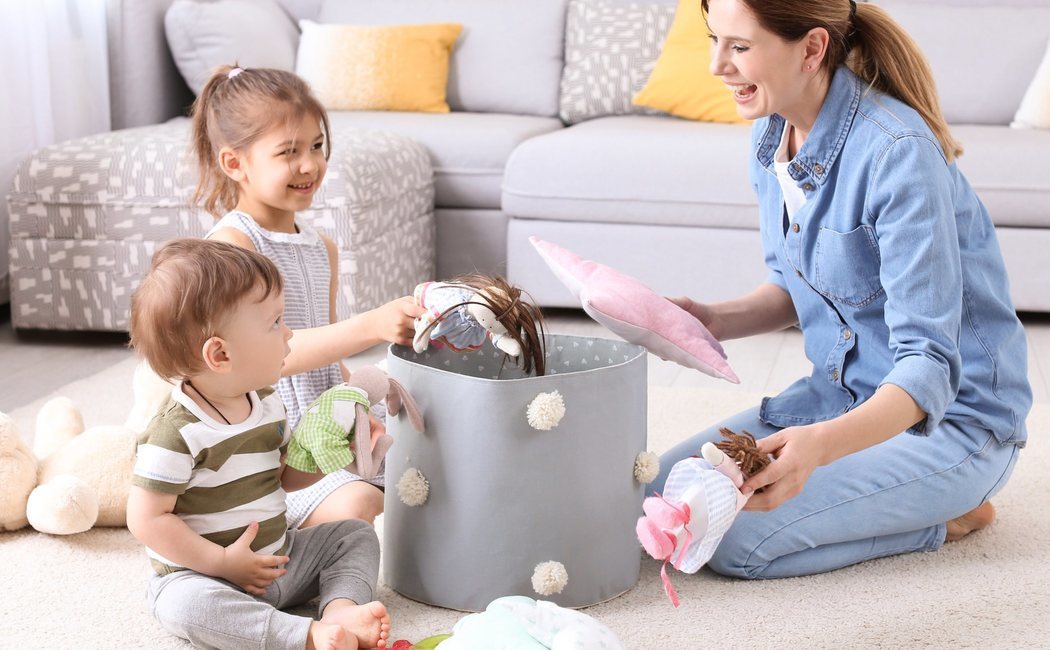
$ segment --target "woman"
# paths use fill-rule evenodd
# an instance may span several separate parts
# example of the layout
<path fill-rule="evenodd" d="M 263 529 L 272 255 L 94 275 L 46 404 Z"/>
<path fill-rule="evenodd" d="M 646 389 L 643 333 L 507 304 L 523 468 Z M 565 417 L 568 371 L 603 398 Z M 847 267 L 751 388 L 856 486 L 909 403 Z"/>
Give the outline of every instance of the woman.
<path fill-rule="evenodd" d="M 696 453 L 702 442 L 719 440 L 719 427 L 751 431 L 775 461 L 745 482 L 744 491 L 757 490 L 720 544 L 709 565 L 719 573 L 750 579 L 808 575 L 887 555 L 935 549 L 991 522 L 995 512 L 988 500 L 1006 483 L 1026 438 L 1025 419 L 1031 403 L 1024 332 L 1010 302 L 1006 273 L 989 215 L 953 161 L 961 152 L 941 114 L 929 68 L 915 44 L 880 7 L 843 0 L 702 0 L 713 45 L 711 69 L 733 90 L 740 115 L 754 120 L 750 177 L 759 199 L 768 281 L 746 296 L 714 305 L 674 299 L 724 340 L 800 325 L 814 371 L 780 394 L 681 443 L 662 457 L 663 474 L 651 485 L 659 493 L 673 464 Z"/>

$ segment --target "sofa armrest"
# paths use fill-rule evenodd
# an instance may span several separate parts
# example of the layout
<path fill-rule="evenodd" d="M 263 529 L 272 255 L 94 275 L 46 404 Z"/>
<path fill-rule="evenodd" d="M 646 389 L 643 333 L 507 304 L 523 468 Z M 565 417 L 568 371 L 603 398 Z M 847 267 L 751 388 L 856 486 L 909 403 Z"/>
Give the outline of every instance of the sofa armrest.
<path fill-rule="evenodd" d="M 107 0 L 107 22 L 112 128 L 116 129 L 155 124 L 186 113 L 193 100 L 193 95 L 178 72 L 168 46 L 164 28 L 164 15 L 173 0 Z"/>

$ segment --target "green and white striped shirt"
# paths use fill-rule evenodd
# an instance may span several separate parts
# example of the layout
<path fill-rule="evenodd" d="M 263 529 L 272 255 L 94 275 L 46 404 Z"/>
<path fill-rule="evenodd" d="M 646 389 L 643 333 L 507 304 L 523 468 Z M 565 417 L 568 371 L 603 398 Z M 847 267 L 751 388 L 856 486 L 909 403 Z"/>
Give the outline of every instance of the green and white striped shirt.
<path fill-rule="evenodd" d="M 225 547 L 236 541 L 252 521 L 259 522 L 259 532 L 251 547 L 259 554 L 286 554 L 285 493 L 278 479 L 281 455 L 286 449 L 290 433 L 287 429 L 284 405 L 272 388 L 249 393 L 253 410 L 244 422 L 231 425 L 215 421 L 184 393 L 180 382 L 173 390 L 171 398 L 140 435 L 132 484 L 147 490 L 178 495 L 173 512 L 201 537 Z M 184 568 L 147 547 L 146 551 L 155 570 L 162 575 Z"/>

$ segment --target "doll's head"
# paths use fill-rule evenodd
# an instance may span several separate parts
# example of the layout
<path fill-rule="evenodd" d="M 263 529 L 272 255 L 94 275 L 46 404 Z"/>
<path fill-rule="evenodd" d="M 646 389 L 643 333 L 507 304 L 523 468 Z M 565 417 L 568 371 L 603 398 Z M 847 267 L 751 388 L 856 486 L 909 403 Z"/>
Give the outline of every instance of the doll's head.
<path fill-rule="evenodd" d="M 468 313 L 483 327 L 490 333 L 493 345 L 515 359 L 521 355 L 521 346 L 517 341 L 507 336 L 507 330 L 498 320 L 494 312 L 486 305 L 478 303 L 467 304 Z"/>
<path fill-rule="evenodd" d="M 725 440 L 715 443 L 716 447 L 736 462 L 746 479 L 765 468 L 770 462 L 769 457 L 758 449 L 754 436 L 744 429 L 742 434 L 738 434 L 728 428 L 722 427 L 719 431 Z"/>
<path fill-rule="evenodd" d="M 545 373 L 544 323 L 542 313 L 538 307 L 523 298 L 522 291 L 501 277 L 475 273 L 454 277 L 448 283 L 462 286 L 474 290 L 473 299 L 449 307 L 442 313 L 442 317 L 465 304 L 470 314 L 486 329 L 498 335 L 504 335 L 517 345 L 512 346 L 500 345 L 503 350 L 520 350 L 520 354 L 511 354 L 521 358 L 523 371 L 530 374 L 535 368 L 535 374 L 542 377 Z M 430 327 L 440 320 L 436 319 Z"/>

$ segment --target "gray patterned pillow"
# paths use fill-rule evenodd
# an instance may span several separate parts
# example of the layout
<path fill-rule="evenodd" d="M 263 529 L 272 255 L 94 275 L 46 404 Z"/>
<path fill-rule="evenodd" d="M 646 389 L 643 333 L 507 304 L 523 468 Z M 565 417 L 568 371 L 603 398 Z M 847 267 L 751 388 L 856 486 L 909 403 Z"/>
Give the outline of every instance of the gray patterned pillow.
<path fill-rule="evenodd" d="M 559 117 L 569 125 L 588 119 L 610 115 L 639 114 L 659 114 L 654 110 L 633 106 L 630 100 L 645 84 L 660 54 L 675 13 L 675 5 L 639 4 L 619 4 L 601 0 L 571 0 L 568 7 L 566 30 L 565 62 L 561 80 Z"/>

